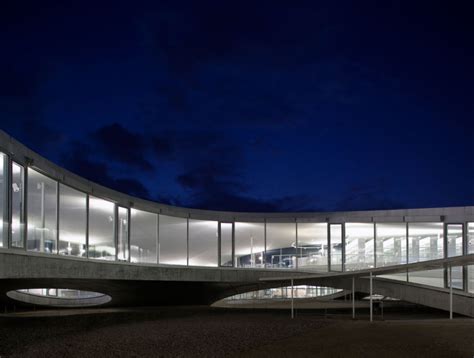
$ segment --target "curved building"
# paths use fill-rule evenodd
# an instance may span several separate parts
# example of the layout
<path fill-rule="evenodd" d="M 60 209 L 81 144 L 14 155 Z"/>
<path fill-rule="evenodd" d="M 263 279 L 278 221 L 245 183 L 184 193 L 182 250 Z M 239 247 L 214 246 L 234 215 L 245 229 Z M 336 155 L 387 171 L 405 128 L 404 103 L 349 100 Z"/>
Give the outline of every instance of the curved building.
<path fill-rule="evenodd" d="M 88 181 L 46 160 L 0 130 L 0 301 L 7 306 L 18 299 L 34 303 L 30 296 L 40 296 L 44 300 L 39 304 L 53 304 L 57 301 L 112 305 L 169 304 L 208 304 L 227 296 L 268 287 L 287 285 L 290 279 L 308 283 L 368 292 L 366 275 L 376 275 L 373 291 L 429 306 L 448 309 L 448 299 L 455 312 L 473 315 L 474 273 L 474 207 L 463 207 L 349 212 L 265 213 L 221 212 L 174 207 L 135 198 Z M 353 276 L 358 278 L 354 286 Z"/>

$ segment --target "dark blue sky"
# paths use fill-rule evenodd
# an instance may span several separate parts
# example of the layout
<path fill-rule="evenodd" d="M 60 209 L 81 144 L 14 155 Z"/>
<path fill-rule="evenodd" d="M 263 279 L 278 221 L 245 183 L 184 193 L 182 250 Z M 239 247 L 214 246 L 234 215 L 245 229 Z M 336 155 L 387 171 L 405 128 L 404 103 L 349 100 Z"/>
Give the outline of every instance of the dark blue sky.
<path fill-rule="evenodd" d="M 265 1 L 223 1 L 75 2 L 11 1 L 3 4 L 0 16 L 0 127 L 44 156 L 82 176 L 130 194 L 175 205 L 212 209 L 257 211 L 352 210 L 419 207 L 474 205 L 474 27 L 472 2 L 363 1 L 291 2 Z"/>

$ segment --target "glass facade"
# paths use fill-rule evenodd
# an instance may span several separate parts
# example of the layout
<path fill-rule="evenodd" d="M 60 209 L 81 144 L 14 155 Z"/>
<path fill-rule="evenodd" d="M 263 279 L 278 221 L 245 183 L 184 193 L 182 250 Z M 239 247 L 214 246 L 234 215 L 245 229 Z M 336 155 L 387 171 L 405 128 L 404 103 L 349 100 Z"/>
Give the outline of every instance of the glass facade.
<path fill-rule="evenodd" d="M 294 268 L 296 263 L 296 223 L 266 223 L 266 241 L 265 262 L 267 267 L 272 268 Z"/>
<path fill-rule="evenodd" d="M 87 219 L 87 195 L 84 193 L 61 184 L 59 186 L 59 254 L 64 255 L 80 257 L 87 257 L 86 235 Z"/>
<path fill-rule="evenodd" d="M 403 264 L 407 263 L 407 251 L 406 247 L 407 241 L 407 232 L 406 223 L 376 223 L 376 266 L 379 267 L 389 266 Z"/>
<path fill-rule="evenodd" d="M 474 253 L 474 223 L 471 222 L 467 224 L 467 253 L 470 254 Z"/>
<path fill-rule="evenodd" d="M 462 290 L 464 286 L 463 283 L 463 267 L 459 266 L 453 266 L 451 270 L 452 278 L 452 282 L 453 288 L 457 289 Z M 449 287 L 449 269 L 447 270 L 448 272 L 447 276 L 448 280 L 447 283 L 447 287 Z"/>
<path fill-rule="evenodd" d="M 434 269 L 436 270 L 413 271 L 408 272 L 408 278 L 409 282 L 431 286 L 443 288 L 445 287 L 444 278 L 444 269 Z"/>
<path fill-rule="evenodd" d="M 218 223 L 214 221 L 199 220 L 189 219 L 189 265 L 194 266 L 209 266 L 214 267 L 218 266 Z"/>
<path fill-rule="evenodd" d="M 187 218 L 182 218 L 163 215 L 159 215 L 159 264 L 187 265 Z"/>
<path fill-rule="evenodd" d="M 115 224 L 116 220 L 115 215 L 115 204 L 111 202 L 90 196 L 89 199 L 89 238 L 88 257 L 90 258 L 106 260 L 115 260 L 116 253 L 115 236 Z"/>
<path fill-rule="evenodd" d="M 0 247 L 8 247 L 8 194 L 7 190 L 8 184 L 7 185 L 8 171 L 8 157 L 4 154 L 0 152 Z"/>
<path fill-rule="evenodd" d="M 473 254 L 474 252 L 474 224 L 473 222 L 469 222 L 466 226 L 466 254 Z M 474 293 L 474 265 L 468 265 L 467 267 L 466 265 L 467 277 L 467 286 L 466 288 L 469 293 Z"/>
<path fill-rule="evenodd" d="M 342 236 L 343 238 L 342 224 L 329 224 L 329 232 L 330 264 L 330 271 L 342 271 Z"/>
<path fill-rule="evenodd" d="M 447 257 L 459 256 L 463 254 L 463 224 L 447 224 L 446 227 L 447 254 Z M 463 268 L 458 266 L 456 267 L 452 267 L 452 282 L 453 288 L 459 289 L 463 289 Z M 449 279 L 447 284 L 449 288 Z"/>
<path fill-rule="evenodd" d="M 92 196 L 63 184 L 30 167 L 26 169 L 18 163 L 10 161 L 7 155 L 0 153 L 0 248 L 8 247 L 9 237 L 11 247 L 31 251 L 69 256 L 140 263 L 218 267 L 265 268 L 277 268 L 309 270 L 322 272 L 359 270 L 374 267 L 383 267 L 458 256 L 474 253 L 474 223 L 410 222 L 347 223 L 277 222 L 277 217 L 267 218 L 268 222 L 225 222 L 191 219 L 158 214 L 118 206 L 112 202 Z M 449 287 L 449 270 L 436 269 L 387 275 L 383 277 L 413 282 L 438 287 Z M 451 267 L 453 288 L 474 292 L 474 265 Z"/>
<path fill-rule="evenodd" d="M 24 167 L 14 162 L 12 162 L 11 171 L 11 175 L 12 179 L 10 196 L 11 194 L 11 247 L 22 248 L 24 247 L 24 202 L 25 196 L 24 189 Z"/>
<path fill-rule="evenodd" d="M 233 267 L 233 223 L 220 223 L 220 266 Z"/>
<path fill-rule="evenodd" d="M 57 182 L 28 167 L 27 213 L 28 217 L 27 224 L 28 228 L 27 233 L 27 249 L 31 251 L 50 253 L 56 253 L 57 249 L 57 202 L 58 198 L 57 189 Z"/>
<path fill-rule="evenodd" d="M 224 301 L 250 300 L 283 299 L 289 299 L 293 296 L 294 299 L 311 298 L 322 297 L 335 294 L 344 291 L 341 289 L 337 289 L 329 287 L 298 285 L 293 287 L 293 293 L 291 286 L 267 289 L 243 293 L 228 297 L 223 300 Z"/>
<path fill-rule="evenodd" d="M 138 263 L 157 263 L 158 221 L 158 216 L 159 215 L 139 210 L 131 209 L 131 223 L 130 240 L 131 262 Z"/>
<path fill-rule="evenodd" d="M 264 223 L 236 222 L 235 225 L 235 267 L 246 267 L 261 268 L 265 266 L 264 260 L 265 246 L 265 227 Z"/>
<path fill-rule="evenodd" d="M 327 223 L 297 223 L 297 267 L 305 270 L 307 269 L 324 272 L 328 272 L 328 244 Z"/>
<path fill-rule="evenodd" d="M 408 226 L 409 248 L 409 263 L 437 259 L 444 257 L 443 223 L 423 223 L 409 223 Z M 437 270 L 409 272 L 409 281 L 415 283 L 428 285 L 438 287 L 444 287 L 444 269 L 435 269 Z"/>
<path fill-rule="evenodd" d="M 459 256 L 463 254 L 463 224 L 446 224 L 447 247 L 447 257 Z"/>
<path fill-rule="evenodd" d="M 118 221 L 117 244 L 117 259 L 120 261 L 129 261 L 129 211 L 127 208 L 119 207 L 118 210 Z"/>
<path fill-rule="evenodd" d="M 467 289 L 469 293 L 473 293 L 474 295 L 474 265 L 471 265 L 467 266 L 468 277 L 467 286 L 468 286 Z"/>
<path fill-rule="evenodd" d="M 444 258 L 443 232 L 443 223 L 408 223 L 409 247 L 409 263 Z"/>
<path fill-rule="evenodd" d="M 359 270 L 374 267 L 374 224 L 364 223 L 345 223 L 345 271 Z"/>

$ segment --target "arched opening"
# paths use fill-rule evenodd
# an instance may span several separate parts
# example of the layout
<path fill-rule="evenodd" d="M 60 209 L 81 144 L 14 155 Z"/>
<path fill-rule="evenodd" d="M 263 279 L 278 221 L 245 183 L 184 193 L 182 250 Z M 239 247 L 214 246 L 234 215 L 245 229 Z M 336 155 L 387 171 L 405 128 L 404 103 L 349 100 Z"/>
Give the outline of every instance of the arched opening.
<path fill-rule="evenodd" d="M 36 305 L 67 308 L 99 306 L 111 301 L 113 299 L 108 295 L 98 292 L 59 288 L 27 288 L 7 292 L 7 296 L 12 299 L 25 303 Z"/>

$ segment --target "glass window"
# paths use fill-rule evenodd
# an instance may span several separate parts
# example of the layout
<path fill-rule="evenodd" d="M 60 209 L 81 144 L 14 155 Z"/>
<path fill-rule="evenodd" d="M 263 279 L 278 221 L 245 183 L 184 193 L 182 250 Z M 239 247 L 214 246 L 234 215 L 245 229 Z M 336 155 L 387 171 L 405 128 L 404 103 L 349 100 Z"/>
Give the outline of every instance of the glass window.
<path fill-rule="evenodd" d="M 215 221 L 210 221 L 189 219 L 189 265 L 194 266 L 209 266 L 214 267 L 218 265 L 218 223 Z"/>
<path fill-rule="evenodd" d="M 60 183 L 59 188 L 59 254 L 64 255 L 83 257 L 86 257 L 86 236 L 87 214 L 87 195 L 83 193 Z"/>
<path fill-rule="evenodd" d="M 408 223 L 409 247 L 409 263 L 416 262 L 444 258 L 443 231 L 443 223 Z"/>
<path fill-rule="evenodd" d="M 56 253 L 57 249 L 57 182 L 38 172 L 28 167 L 27 211 L 28 215 L 27 249 L 31 251 L 50 253 Z"/>
<path fill-rule="evenodd" d="M 296 259 L 296 223 L 266 223 L 266 245 L 265 258 L 266 266 L 270 268 L 294 268 Z"/>
<path fill-rule="evenodd" d="M 453 266 L 451 270 L 452 274 L 452 284 L 453 288 L 461 290 L 463 290 L 464 287 L 463 282 L 463 268 L 460 266 L 455 266 L 454 268 Z M 449 279 L 449 269 L 450 268 L 446 269 L 447 273 L 447 286 L 449 289 L 450 284 Z"/>
<path fill-rule="evenodd" d="M 434 269 L 436 270 L 431 270 L 419 271 L 409 272 L 409 282 L 438 287 L 445 288 L 444 281 L 444 269 Z"/>
<path fill-rule="evenodd" d="M 298 262 L 297 267 L 300 269 L 309 269 L 317 271 L 328 272 L 328 248 L 327 227 L 327 223 L 298 223 L 298 239 L 297 252 Z"/>
<path fill-rule="evenodd" d="M 472 223 L 468 223 L 467 242 L 467 253 L 470 254 L 474 253 L 474 223 L 470 222 Z"/>
<path fill-rule="evenodd" d="M 157 263 L 157 240 L 158 216 L 159 215 L 139 210 L 131 209 L 131 234 L 130 238 L 131 244 L 130 243 L 131 251 L 131 262 L 140 263 Z"/>
<path fill-rule="evenodd" d="M 384 275 L 377 275 L 377 277 L 385 278 L 390 279 L 407 282 L 407 272 L 402 272 L 400 273 L 396 273 Z"/>
<path fill-rule="evenodd" d="M 330 271 L 342 271 L 342 224 L 329 224 L 330 244 Z"/>
<path fill-rule="evenodd" d="M 459 256 L 463 254 L 463 224 L 446 224 L 447 246 L 447 257 Z"/>
<path fill-rule="evenodd" d="M 235 255 L 236 267 L 257 267 L 261 268 L 264 267 L 264 261 L 265 241 L 264 237 L 265 233 L 264 223 L 236 222 L 235 225 Z"/>
<path fill-rule="evenodd" d="M 370 223 L 345 223 L 345 271 L 358 270 L 374 267 L 374 225 Z"/>
<path fill-rule="evenodd" d="M 89 257 L 91 258 L 107 260 L 115 260 L 116 249 L 115 246 L 115 204 L 111 202 L 90 196 L 89 201 Z"/>
<path fill-rule="evenodd" d="M 376 223 L 376 263 L 377 267 L 391 266 L 392 265 L 406 264 L 407 260 L 406 241 L 406 223 Z"/>
<path fill-rule="evenodd" d="M 8 202 L 7 186 L 7 182 L 8 172 L 7 174 L 8 157 L 4 154 L 0 152 L 0 247 L 8 247 L 8 218 L 7 214 L 8 212 L 7 208 Z"/>
<path fill-rule="evenodd" d="M 163 215 L 159 215 L 159 263 L 162 264 L 187 265 L 187 219 L 185 218 L 174 217 Z"/>
<path fill-rule="evenodd" d="M 11 232 L 11 247 L 24 248 L 24 168 L 16 163 L 12 162 L 11 204 L 11 215 L 12 219 Z"/>
<path fill-rule="evenodd" d="M 129 210 L 128 208 L 120 207 L 118 209 L 118 226 L 117 249 L 117 257 L 119 261 L 128 261 L 129 259 Z"/>
<path fill-rule="evenodd" d="M 474 293 L 474 265 L 469 265 L 467 266 L 468 276 L 468 282 L 467 280 L 468 286 L 468 292 L 470 293 Z"/>
<path fill-rule="evenodd" d="M 233 223 L 220 223 L 220 248 L 221 246 L 220 261 L 221 259 L 220 265 L 222 266 L 233 267 L 233 259 L 232 254 L 233 250 L 232 245 L 233 247 Z"/>

